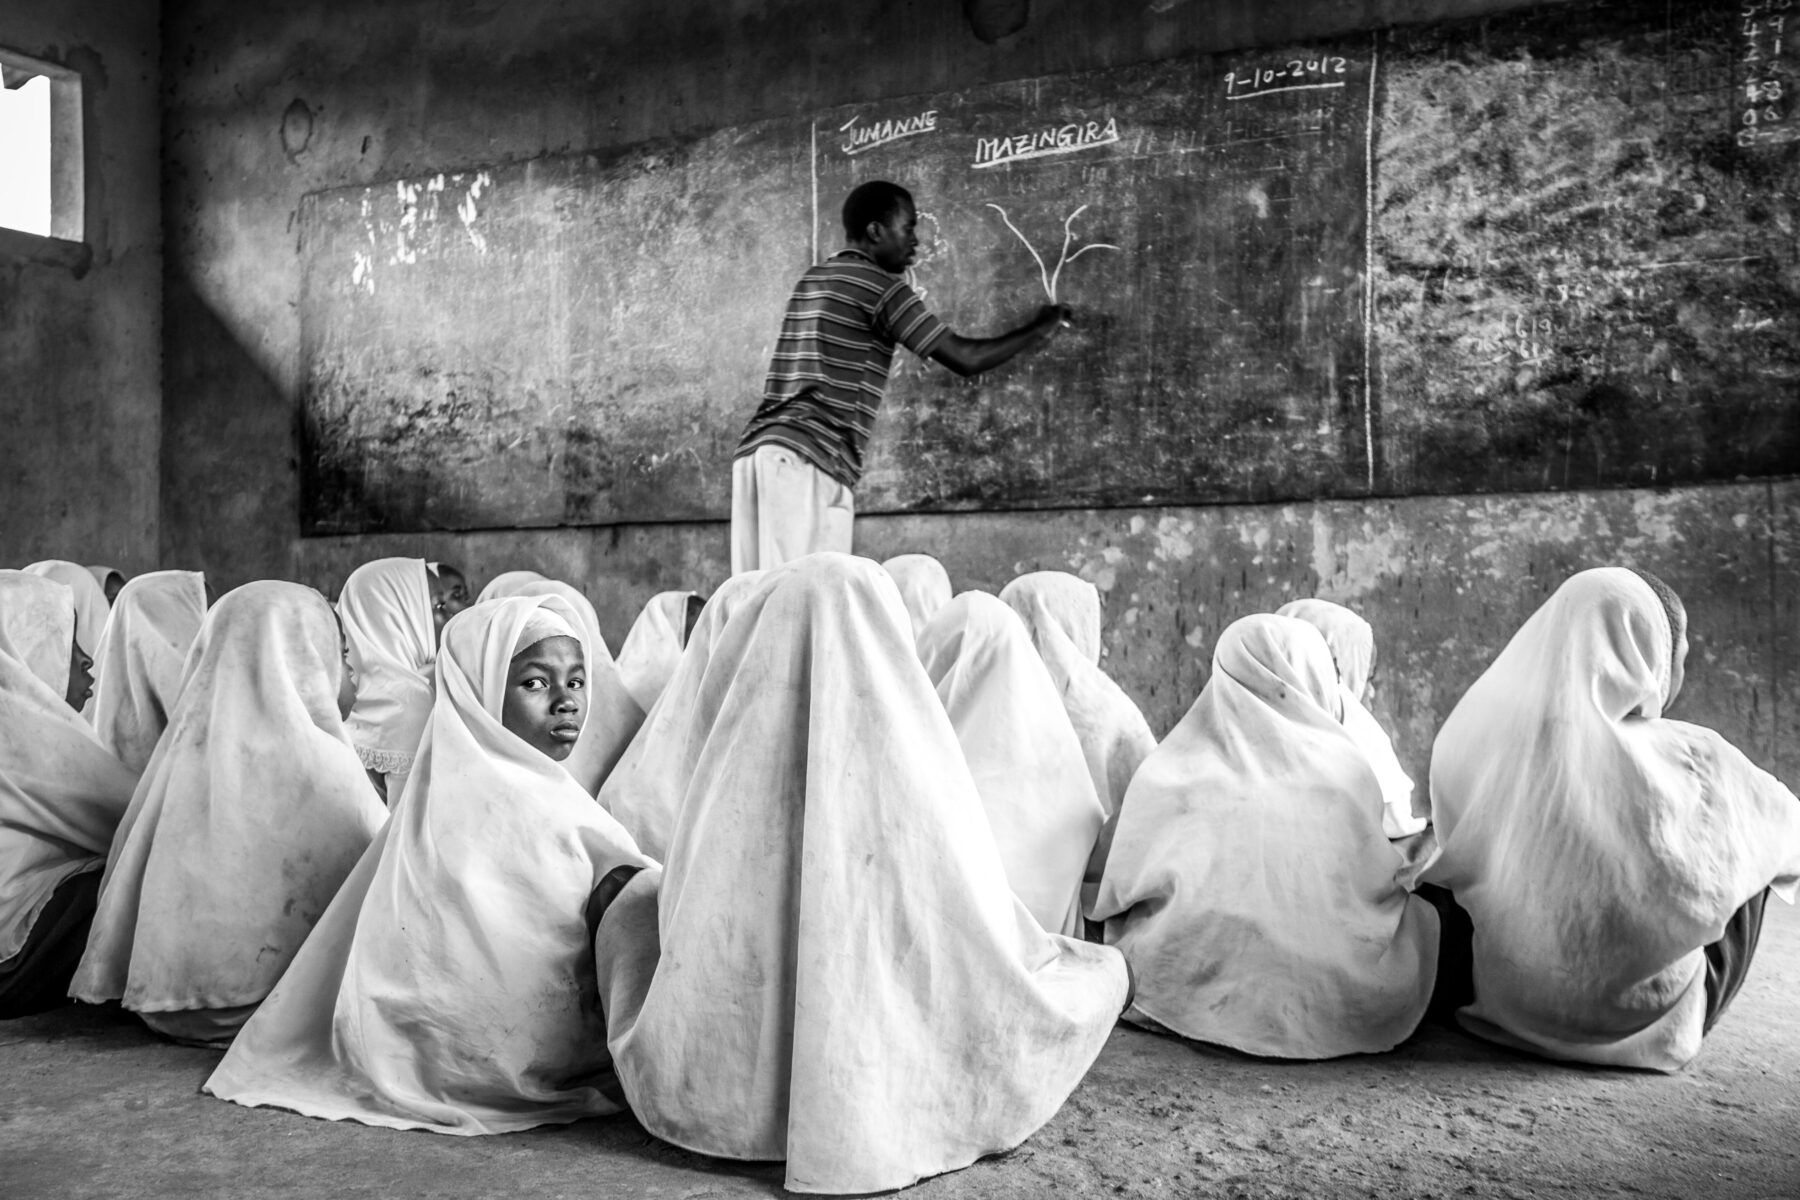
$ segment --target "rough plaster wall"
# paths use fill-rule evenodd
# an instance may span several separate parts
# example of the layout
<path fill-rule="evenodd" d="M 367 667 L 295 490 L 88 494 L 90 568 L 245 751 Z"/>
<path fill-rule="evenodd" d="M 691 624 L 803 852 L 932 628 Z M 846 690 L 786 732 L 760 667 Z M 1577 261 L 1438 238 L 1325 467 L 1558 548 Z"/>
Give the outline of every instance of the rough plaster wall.
<path fill-rule="evenodd" d="M 0 565 L 17 566 L 46 556 L 115 563 L 134 572 L 158 563 L 158 449 L 160 433 L 161 251 L 158 135 L 158 6 L 133 0 L 10 0 L 0 11 L 0 43 L 14 51 L 76 69 L 85 81 L 86 217 L 92 264 L 80 277 L 67 266 L 29 263 L 0 254 Z"/>
<path fill-rule="evenodd" d="M 358 562 L 387 553 L 421 554 L 462 564 L 476 582 L 509 567 L 534 567 L 587 585 L 615 647 L 642 600 L 664 587 L 714 587 L 726 574 L 725 527 L 708 524 L 312 539 L 297 538 L 298 262 L 291 228 L 299 196 L 316 189 L 728 125 L 818 106 L 1518 6 L 1482 0 L 1078 3 L 1040 0 L 1026 31 L 989 48 L 967 31 L 957 2 L 616 3 L 605 10 L 549 0 L 413 0 L 376 6 L 293 1 L 252 7 L 225 0 L 171 0 L 167 12 L 168 389 L 164 509 L 166 561 L 205 568 L 226 585 L 263 574 L 305 579 L 332 591 Z M 939 554 L 959 587 L 996 588 L 1017 571 L 1060 566 L 1089 576 L 1106 591 L 1108 665 L 1163 732 L 1204 684 L 1215 635 L 1231 617 L 1316 593 L 1353 604 L 1374 623 L 1380 643 L 1376 707 L 1421 783 L 1432 733 L 1461 692 L 1554 585 L 1577 568 L 1614 562 L 1657 570 L 1687 597 L 1695 628 L 1690 682 L 1676 713 L 1718 727 L 1765 765 L 1792 770 L 1799 647 L 1800 484 L 1773 483 L 1653 492 L 1441 498 L 1258 507 L 880 517 L 858 522 L 858 550 L 879 557 L 916 549 Z"/>

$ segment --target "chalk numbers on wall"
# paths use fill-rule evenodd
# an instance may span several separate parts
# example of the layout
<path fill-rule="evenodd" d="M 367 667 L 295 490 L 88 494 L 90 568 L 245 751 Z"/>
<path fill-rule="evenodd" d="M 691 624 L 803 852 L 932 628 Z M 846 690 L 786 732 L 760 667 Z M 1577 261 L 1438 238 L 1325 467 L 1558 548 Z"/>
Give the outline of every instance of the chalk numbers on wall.
<path fill-rule="evenodd" d="M 1740 6 L 1740 61 L 1743 77 L 1742 91 L 1735 109 L 1737 120 L 1736 141 L 1741 148 L 1800 141 L 1800 128 L 1790 123 L 1790 97 L 1793 86 L 1792 67 L 1786 48 L 1792 0 L 1746 0 Z"/>
<path fill-rule="evenodd" d="M 1349 64 L 1343 56 L 1308 55 L 1265 65 L 1229 71 L 1224 78 L 1226 99 L 1230 101 L 1245 100 L 1265 95 L 1302 90 L 1336 89 L 1344 87 Z"/>

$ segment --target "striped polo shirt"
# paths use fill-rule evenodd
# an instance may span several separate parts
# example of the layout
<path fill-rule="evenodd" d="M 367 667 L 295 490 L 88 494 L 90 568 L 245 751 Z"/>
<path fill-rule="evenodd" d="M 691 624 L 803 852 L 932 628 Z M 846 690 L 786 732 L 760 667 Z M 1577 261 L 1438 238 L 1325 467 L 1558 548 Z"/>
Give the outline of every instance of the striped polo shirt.
<path fill-rule="evenodd" d="M 745 429 L 734 457 L 745 457 L 763 445 L 780 445 L 793 451 L 845 486 L 854 487 L 863 473 L 863 457 L 884 392 L 897 343 L 924 358 L 947 330 L 906 281 L 885 271 L 863 252 L 848 248 L 806 272 L 795 287 L 772 358 L 762 401 Z"/>

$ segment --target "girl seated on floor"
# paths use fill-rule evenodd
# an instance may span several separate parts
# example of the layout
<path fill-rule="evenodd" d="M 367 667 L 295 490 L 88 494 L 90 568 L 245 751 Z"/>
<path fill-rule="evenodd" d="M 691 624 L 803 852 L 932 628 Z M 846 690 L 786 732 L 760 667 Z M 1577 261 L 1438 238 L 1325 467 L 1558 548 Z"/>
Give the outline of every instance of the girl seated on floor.
<path fill-rule="evenodd" d="M 101 584 L 89 569 L 71 561 L 50 559 L 32 563 L 24 568 L 24 572 L 47 578 L 66 587 L 72 592 L 76 614 L 75 636 L 92 664 L 110 615 L 110 605 Z M 82 717 L 91 724 L 93 720 L 93 694 L 91 690 L 81 710 Z M 96 686 L 100 677 L 96 673 L 94 679 Z"/>
<path fill-rule="evenodd" d="M 1800 873 L 1800 805 L 1793 793 L 1712 730 L 1663 717 L 1683 683 L 1687 646 L 1685 609 L 1660 578 L 1604 567 L 1572 576 L 1530 618 L 1456 706 L 1435 740 L 1430 771 L 1431 810 L 1441 854 L 1424 870 L 1422 891 L 1446 912 L 1445 992 L 1462 1026 L 1486 1038 L 1553 1058 L 1673 1071 L 1691 1060 L 1745 978 L 1770 889 L 1791 903 Z"/>
<path fill-rule="evenodd" d="M 1091 917 L 1105 922 L 1105 940 L 1125 952 L 1139 987 L 1127 1020 L 1258 1055 L 1305 1060 L 1388 1050 L 1409 1037 L 1424 1016 L 1433 984 L 1438 938 L 1437 915 L 1395 880 L 1405 861 L 1383 833 L 1380 787 L 1367 758 L 1341 723 L 1343 696 L 1326 642 L 1311 624 L 1261 613 L 1235 621 L 1219 637 L 1210 679 L 1189 712 L 1139 768 L 1122 806 Z"/>
<path fill-rule="evenodd" d="M 326 600 L 310 587 L 262 580 L 231 591 L 207 615 L 195 643 L 180 700 L 113 841 L 87 948 L 70 993 L 93 1004 L 118 999 L 154 1030 L 181 1042 L 224 1045 L 268 994 L 387 816 L 345 735 L 343 720 L 354 698 L 344 635 Z"/>
<path fill-rule="evenodd" d="M 272 994 L 251 1018 L 204 1089 L 244 1105 L 285 1107 L 310 1116 L 463 1135 L 505 1132 L 617 1111 L 595 978 L 591 928 L 612 889 L 649 861 L 561 765 L 578 741 L 586 710 L 582 623 L 575 609 L 559 596 L 509 598 L 475 605 L 446 624 L 433 707 L 410 786 Z"/>
<path fill-rule="evenodd" d="M 455 568 L 414 558 L 385 558 L 359 566 L 345 582 L 336 606 L 348 637 L 357 686 L 356 703 L 348 722 L 349 737 L 378 791 L 390 806 L 400 798 L 432 706 L 432 674 L 439 637 L 447 619 L 468 606 L 466 582 Z"/>
<path fill-rule="evenodd" d="M 967 591 L 941 608 L 917 634 L 918 655 L 944 706 L 981 799 L 1011 887 L 1048 933 L 1081 934 L 1081 885 L 1105 818 L 1077 738 L 1054 682 L 1017 615 L 994 595 Z"/>
<path fill-rule="evenodd" d="M 764 573 L 713 635 L 705 661 L 685 656 L 669 691 L 680 708 L 649 728 L 643 767 L 685 794 L 664 870 L 637 874 L 600 920 L 595 946 L 614 1060 L 634 1114 L 656 1136 L 697 1152 L 737 1159 L 786 1161 L 786 1187 L 800 1192 L 857 1193 L 892 1189 L 1018 1145 L 1053 1115 L 1101 1051 L 1127 993 L 1127 971 L 1115 950 L 1046 934 L 1013 893 L 956 736 L 918 659 L 906 612 L 891 580 L 873 561 L 816 553 Z"/>
<path fill-rule="evenodd" d="M 655 595 L 647 602 L 628 632 L 616 660 L 623 685 L 646 713 L 653 707 L 672 675 L 705 604 L 705 599 L 692 591 L 665 591 Z"/>
<path fill-rule="evenodd" d="M 131 796 L 136 777 L 103 748 L 78 713 L 92 689 L 91 662 L 77 638 L 76 600 L 70 588 L 40 575 L 0 569 L 0 1019 L 22 1016 L 61 1004 L 85 944 L 107 850 Z"/>
<path fill-rule="evenodd" d="M 97 738 L 135 775 L 142 774 L 175 706 L 188 655 L 206 613 L 208 598 L 203 574 L 186 571 L 158 571 L 136 577 L 118 594 L 95 655 L 94 727 Z"/>
<path fill-rule="evenodd" d="M 1301 599 L 1282 606 L 1276 614 L 1305 621 L 1319 630 L 1330 648 L 1342 690 L 1345 728 L 1366 752 L 1380 782 L 1384 802 L 1383 827 L 1389 839 L 1407 838 L 1424 830 L 1427 818 L 1415 816 L 1412 810 L 1413 782 L 1399 762 L 1389 736 L 1365 705 L 1375 660 L 1374 634 L 1368 622 L 1348 608 L 1322 599 Z"/>
<path fill-rule="evenodd" d="M 913 553 L 896 556 L 883 561 L 882 566 L 894 581 L 906 606 L 915 638 L 930 618 L 953 598 L 952 586 L 946 570 L 937 559 L 929 555 Z"/>

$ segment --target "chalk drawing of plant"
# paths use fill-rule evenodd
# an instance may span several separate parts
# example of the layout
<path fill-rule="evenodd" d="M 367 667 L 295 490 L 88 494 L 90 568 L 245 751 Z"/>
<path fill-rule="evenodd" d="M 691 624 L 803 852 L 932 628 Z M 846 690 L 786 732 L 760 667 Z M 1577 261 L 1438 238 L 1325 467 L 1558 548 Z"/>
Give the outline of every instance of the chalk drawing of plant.
<path fill-rule="evenodd" d="M 1070 248 L 1074 242 L 1073 223 L 1090 205 L 1084 204 L 1063 220 L 1064 238 L 1058 263 L 1054 271 L 1048 269 L 1043 258 L 1024 234 L 1015 226 L 1002 206 L 988 201 L 987 206 L 998 212 L 1003 221 L 1026 248 L 1040 268 L 1040 275 L 1049 303 L 1057 303 L 1057 288 L 1061 272 L 1065 266 L 1090 250 L 1103 250 L 1122 251 L 1119 246 L 1103 243 L 1092 243 L 1080 246 L 1071 255 Z"/>

